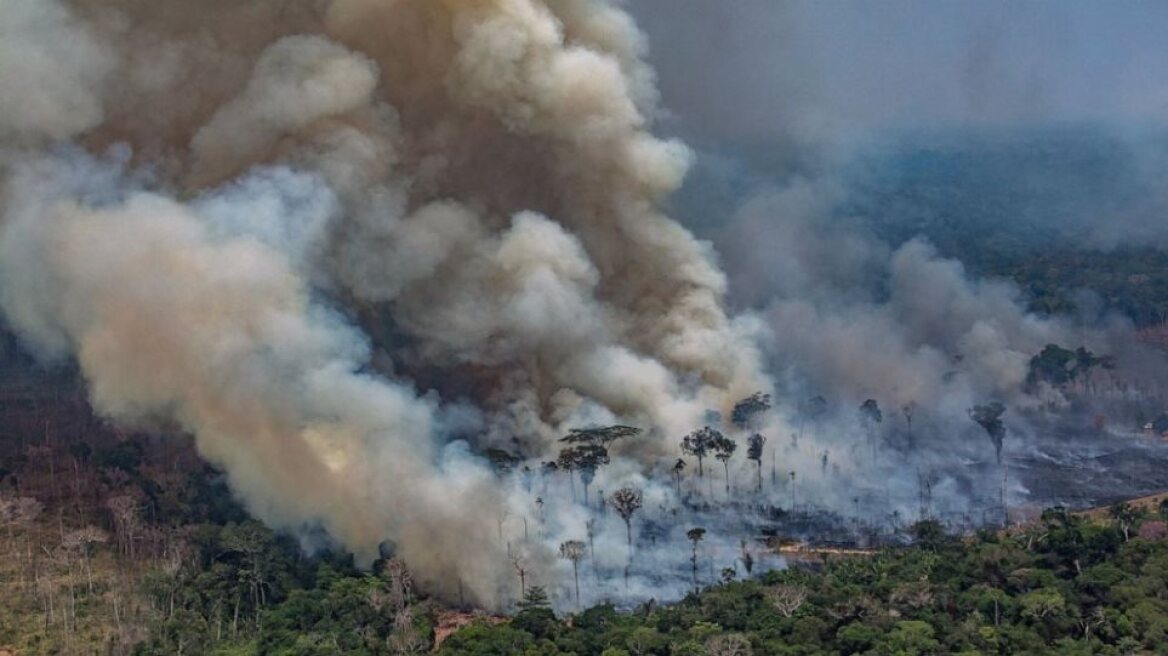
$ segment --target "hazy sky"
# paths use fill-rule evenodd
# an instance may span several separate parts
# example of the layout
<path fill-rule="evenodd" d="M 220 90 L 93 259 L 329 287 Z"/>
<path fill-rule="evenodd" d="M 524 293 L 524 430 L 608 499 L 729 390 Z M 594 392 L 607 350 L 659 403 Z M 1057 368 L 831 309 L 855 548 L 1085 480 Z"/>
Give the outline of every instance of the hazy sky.
<path fill-rule="evenodd" d="M 628 5 L 648 34 L 666 108 L 675 113 L 666 125 L 698 137 L 731 138 L 794 134 L 812 138 L 884 127 L 937 127 L 1090 120 L 1168 122 L 1168 2 L 1135 0 L 709 0 L 629 0 Z"/>

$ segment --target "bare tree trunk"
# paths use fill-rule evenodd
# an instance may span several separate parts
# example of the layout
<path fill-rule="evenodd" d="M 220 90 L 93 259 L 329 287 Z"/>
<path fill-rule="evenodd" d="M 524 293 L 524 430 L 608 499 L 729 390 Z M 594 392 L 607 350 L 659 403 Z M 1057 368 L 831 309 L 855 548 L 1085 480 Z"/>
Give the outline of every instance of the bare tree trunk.
<path fill-rule="evenodd" d="M 574 558 L 573 563 L 574 574 L 575 588 L 575 595 L 576 599 L 577 607 L 580 608 L 580 597 L 578 575 L 578 563 Z"/>
<path fill-rule="evenodd" d="M 698 582 L 697 548 L 695 543 L 692 553 L 691 559 L 693 579 L 695 594 L 700 590 Z"/>

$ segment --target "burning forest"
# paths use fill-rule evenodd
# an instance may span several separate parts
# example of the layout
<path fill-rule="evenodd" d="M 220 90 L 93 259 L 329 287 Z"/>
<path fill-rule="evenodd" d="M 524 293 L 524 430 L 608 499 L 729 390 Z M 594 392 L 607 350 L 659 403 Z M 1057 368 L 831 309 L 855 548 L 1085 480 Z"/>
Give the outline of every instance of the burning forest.
<path fill-rule="evenodd" d="M 861 186 L 825 150 L 799 148 L 812 165 L 724 203 L 711 166 L 721 163 L 743 178 L 758 174 L 746 160 L 724 163 L 670 121 L 635 9 L 615 0 L 206 0 L 7 0 L 0 8 L 0 311 L 12 339 L 4 367 L 16 379 L 83 381 L 96 423 L 138 434 L 187 436 L 248 513 L 313 553 L 347 551 L 363 569 L 390 559 L 407 567 L 412 584 L 445 602 L 508 612 L 538 586 L 559 609 L 680 599 L 696 588 L 786 567 L 792 543 L 847 550 L 907 542 L 914 522 L 932 519 L 955 533 L 1012 524 L 1043 505 L 1095 505 L 1168 487 L 1165 354 L 1150 323 L 1114 311 L 1038 312 L 1018 284 L 968 266 L 925 235 L 896 240 L 835 216 L 840 205 L 862 215 Z"/>

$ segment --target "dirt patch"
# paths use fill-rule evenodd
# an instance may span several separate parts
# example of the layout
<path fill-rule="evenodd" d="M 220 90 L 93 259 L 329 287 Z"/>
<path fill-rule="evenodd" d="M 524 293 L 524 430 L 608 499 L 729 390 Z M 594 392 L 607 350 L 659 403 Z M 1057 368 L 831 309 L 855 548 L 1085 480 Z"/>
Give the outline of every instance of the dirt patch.
<path fill-rule="evenodd" d="M 1126 503 L 1136 509 L 1146 510 L 1154 513 L 1158 511 L 1161 503 L 1168 498 L 1168 492 L 1164 492 L 1125 501 Z M 1111 506 L 1103 506 L 1076 513 L 1097 520 L 1110 519 Z"/>
<path fill-rule="evenodd" d="M 496 625 L 505 622 L 507 618 L 489 615 L 480 611 L 472 612 L 463 612 L 452 611 L 439 614 L 438 623 L 435 629 L 435 639 L 434 650 L 439 649 L 445 640 L 462 628 L 477 622 L 482 622 L 492 625 Z M 0 656 L 5 656 L 1 651 Z"/>

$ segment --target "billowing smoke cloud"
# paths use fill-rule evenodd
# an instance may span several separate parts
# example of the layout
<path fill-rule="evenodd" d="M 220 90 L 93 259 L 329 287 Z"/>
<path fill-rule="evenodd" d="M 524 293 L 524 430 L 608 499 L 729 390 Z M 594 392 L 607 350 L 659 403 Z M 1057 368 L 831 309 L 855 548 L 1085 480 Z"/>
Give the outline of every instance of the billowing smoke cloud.
<path fill-rule="evenodd" d="M 0 9 L 0 41 L 1 305 L 9 323 L 43 359 L 79 362 L 96 408 L 119 423 L 176 426 L 195 435 L 200 452 L 223 469 L 248 509 L 278 527 L 324 531 L 368 562 L 387 539 L 432 590 L 497 605 L 508 587 L 500 518 L 530 515 L 529 497 L 500 484 L 476 453 L 492 445 L 547 458 L 563 430 L 599 420 L 633 423 L 650 430 L 622 448 L 650 466 L 676 450 L 675 438 L 712 409 L 726 413 L 737 398 L 768 385 L 759 370 L 752 323 L 730 319 L 722 309 L 727 283 L 706 246 L 661 212 L 662 201 L 678 186 L 691 160 L 687 148 L 648 133 L 657 100 L 643 39 L 627 15 L 611 2 L 577 0 L 236 2 L 19 0 Z"/>
<path fill-rule="evenodd" d="M 1004 282 L 970 280 L 959 262 L 940 257 L 926 241 L 912 240 L 894 249 L 847 221 L 833 218 L 827 205 L 837 192 L 831 184 L 800 181 L 783 190 L 760 193 L 738 211 L 717 238 L 721 250 L 734 260 L 729 266 L 739 303 L 764 309 L 771 324 L 775 356 L 779 368 L 797 372 L 807 387 L 857 404 L 874 396 L 896 407 L 912 402 L 931 406 L 944 401 L 965 409 L 979 397 L 1020 395 L 1032 356 L 1046 345 L 1085 339 L 1085 335 L 1065 323 L 1028 314 L 1016 288 Z"/>

